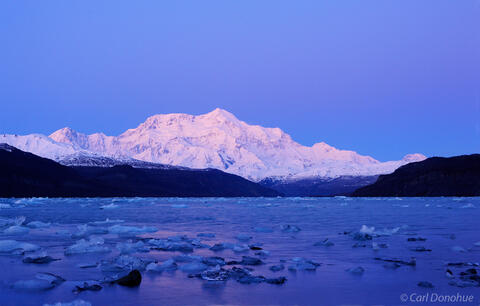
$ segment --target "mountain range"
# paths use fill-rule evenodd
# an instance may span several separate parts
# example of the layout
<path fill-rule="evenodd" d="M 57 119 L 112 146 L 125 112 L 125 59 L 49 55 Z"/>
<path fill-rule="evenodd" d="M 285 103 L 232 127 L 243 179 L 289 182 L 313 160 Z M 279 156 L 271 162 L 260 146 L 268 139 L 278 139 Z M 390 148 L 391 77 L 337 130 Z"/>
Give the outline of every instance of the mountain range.
<path fill-rule="evenodd" d="M 102 133 L 87 135 L 66 127 L 58 130 L 48 136 L 35 134 L 21 136 L 8 134 L 0 135 L 0 143 L 6 143 L 19 149 L 71 166 L 111 166 L 125 164 L 140 168 L 155 168 L 184 167 L 197 169 L 214 168 L 258 182 L 266 179 L 283 180 L 301 180 L 312 178 L 365 177 L 391 173 L 401 166 L 413 162 L 424 160 L 425 156 L 419 153 L 406 155 L 403 159 L 396 161 L 381 162 L 369 156 L 364 156 L 352 151 L 337 149 L 323 142 L 317 143 L 310 147 L 299 144 L 279 128 L 267 128 L 257 125 L 250 125 L 238 119 L 227 111 L 218 108 L 204 115 L 172 114 L 164 114 L 151 116 L 137 127 L 126 131 L 118 136 L 108 136 Z"/>

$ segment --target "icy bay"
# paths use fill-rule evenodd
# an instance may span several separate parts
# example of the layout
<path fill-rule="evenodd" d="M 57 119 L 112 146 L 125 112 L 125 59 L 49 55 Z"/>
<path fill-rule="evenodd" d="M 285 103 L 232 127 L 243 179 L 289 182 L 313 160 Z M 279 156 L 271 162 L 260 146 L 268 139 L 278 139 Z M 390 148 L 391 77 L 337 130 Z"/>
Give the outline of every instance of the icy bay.
<path fill-rule="evenodd" d="M 454 295 L 474 296 L 473 302 L 478 304 L 480 241 L 478 222 L 480 218 L 480 198 L 228 198 L 40 199 L 0 199 L 0 265 L 2 269 L 0 299 L 2 305 L 40 305 L 83 300 L 94 305 L 280 304 L 285 305 L 400 304 L 403 297 Z M 131 271 L 140 271 L 140 284 L 137 274 Z"/>

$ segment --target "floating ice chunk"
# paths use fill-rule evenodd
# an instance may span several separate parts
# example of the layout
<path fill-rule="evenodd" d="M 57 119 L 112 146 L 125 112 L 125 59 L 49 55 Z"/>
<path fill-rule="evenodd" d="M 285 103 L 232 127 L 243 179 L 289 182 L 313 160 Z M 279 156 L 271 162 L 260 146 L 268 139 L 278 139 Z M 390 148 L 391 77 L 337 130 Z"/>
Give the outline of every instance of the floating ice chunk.
<path fill-rule="evenodd" d="M 320 264 L 317 263 L 307 259 L 299 257 L 295 257 L 293 258 L 292 259 L 293 265 L 291 265 L 287 268 L 292 271 L 300 270 L 304 270 L 315 271 Z"/>
<path fill-rule="evenodd" d="M 469 203 L 467 204 L 460 207 L 462 208 L 476 208 L 473 204 Z"/>
<path fill-rule="evenodd" d="M 227 249 L 229 249 L 228 244 L 226 243 L 218 243 L 214 245 L 209 249 L 215 252 L 220 251 Z"/>
<path fill-rule="evenodd" d="M 15 240 L 0 240 L 0 253 L 11 253 L 20 251 L 21 253 L 26 252 L 33 252 L 38 250 L 41 248 L 37 245 L 24 242 L 19 242 Z"/>
<path fill-rule="evenodd" d="M 218 243 L 213 246 L 209 249 L 215 252 L 218 251 L 226 250 L 224 249 L 229 249 L 235 252 L 244 252 L 249 250 L 251 248 L 247 245 L 239 245 L 231 243 Z"/>
<path fill-rule="evenodd" d="M 383 257 L 384 258 L 378 257 L 375 258 L 375 260 L 384 261 L 386 262 L 399 264 L 403 265 L 416 266 L 416 258 L 414 257 L 411 258 L 410 261 L 393 258 L 389 258 Z"/>
<path fill-rule="evenodd" d="M 255 232 L 264 233 L 272 233 L 273 231 L 273 229 L 265 227 L 255 227 L 254 230 Z"/>
<path fill-rule="evenodd" d="M 20 280 L 13 283 L 12 288 L 17 290 L 36 291 L 47 290 L 52 288 L 56 286 L 48 281 L 37 279 L 33 279 L 31 280 Z"/>
<path fill-rule="evenodd" d="M 237 245 L 235 244 L 232 249 L 235 252 L 239 253 L 248 251 L 250 249 L 248 245 Z"/>
<path fill-rule="evenodd" d="M 262 265 L 263 263 L 263 261 L 261 259 L 249 256 L 242 256 L 242 262 L 241 260 L 240 264 L 245 265 Z"/>
<path fill-rule="evenodd" d="M 197 237 L 213 238 L 215 237 L 215 234 L 211 233 L 200 233 L 196 235 L 198 236 Z"/>
<path fill-rule="evenodd" d="M 119 207 L 119 206 L 113 203 L 110 204 L 101 206 L 100 205 L 100 209 L 114 209 Z"/>
<path fill-rule="evenodd" d="M 108 229 L 110 233 L 119 235 L 120 236 L 133 236 L 148 233 L 153 233 L 158 231 L 158 229 L 154 227 L 148 226 L 138 227 L 132 226 L 114 225 L 108 228 Z"/>
<path fill-rule="evenodd" d="M 76 285 L 74 290 L 72 291 L 77 294 L 84 291 L 98 291 L 102 289 L 102 287 L 98 284 L 96 283 L 90 284 L 87 282 L 85 282 L 81 285 Z"/>
<path fill-rule="evenodd" d="M 369 227 L 365 225 L 362 225 L 361 229 L 358 231 L 363 234 L 368 234 L 370 235 L 374 234 L 375 228 L 376 227 Z"/>
<path fill-rule="evenodd" d="M 280 265 L 274 265 L 269 268 L 271 271 L 276 272 L 281 271 L 285 269 L 285 266 L 282 264 L 278 264 Z"/>
<path fill-rule="evenodd" d="M 480 247 L 480 241 L 475 243 L 474 242 L 474 246 L 476 246 Z"/>
<path fill-rule="evenodd" d="M 90 302 L 82 300 L 83 299 L 77 299 L 71 302 L 59 302 L 52 304 L 45 304 L 42 306 L 92 306 L 92 304 Z"/>
<path fill-rule="evenodd" d="M 200 262 L 204 259 L 203 258 L 202 256 L 192 255 L 179 255 L 172 258 L 178 263 L 195 262 Z"/>
<path fill-rule="evenodd" d="M 89 241 L 82 239 L 78 241 L 77 242 L 77 243 L 69 247 L 65 250 L 65 255 L 69 255 L 87 253 L 107 253 L 111 251 L 108 247 L 104 246 L 104 242 L 103 238 L 97 237 L 93 238 L 92 236 Z"/>
<path fill-rule="evenodd" d="M 158 272 L 169 271 L 173 271 L 177 269 L 178 267 L 177 263 L 172 259 L 169 259 L 161 264 L 153 263 L 151 263 L 146 266 L 146 270 L 149 271 Z"/>
<path fill-rule="evenodd" d="M 83 269 L 92 268 L 96 268 L 98 265 L 98 263 L 81 263 L 76 265 L 77 267 Z"/>
<path fill-rule="evenodd" d="M 72 235 L 73 238 L 82 238 L 87 237 L 91 235 L 100 235 L 107 234 L 108 232 L 109 231 L 105 228 L 95 227 L 89 226 L 85 224 L 82 224 L 77 226 L 78 231 L 73 234 Z"/>
<path fill-rule="evenodd" d="M 214 256 L 212 257 L 203 258 L 202 261 L 205 264 L 209 266 L 224 266 L 226 263 L 224 259 L 225 258 L 219 257 Z"/>
<path fill-rule="evenodd" d="M 11 208 L 11 206 L 9 204 L 1 203 L 0 204 L 0 209 Z"/>
<path fill-rule="evenodd" d="M 463 253 L 468 251 L 464 248 L 460 246 L 453 246 L 451 249 L 452 251 L 457 252 L 461 252 Z"/>
<path fill-rule="evenodd" d="M 363 241 L 372 240 L 373 238 L 373 236 L 372 235 L 367 233 L 355 232 L 356 233 L 352 233 L 351 235 L 353 239 L 359 241 Z"/>
<path fill-rule="evenodd" d="M 44 252 L 43 252 L 39 254 L 33 254 L 24 258 L 22 261 L 24 263 L 42 264 L 46 264 L 51 262 L 54 261 L 61 260 L 59 259 L 53 258 L 50 256 L 49 256 Z"/>
<path fill-rule="evenodd" d="M 334 243 L 327 238 L 322 241 L 318 242 L 315 243 L 314 246 L 320 246 L 329 247 L 334 246 Z"/>
<path fill-rule="evenodd" d="M 194 248 L 194 247 L 191 243 L 185 242 L 174 242 L 162 239 L 151 239 L 147 242 L 155 247 L 153 248 L 156 249 L 166 251 L 178 251 L 182 252 L 187 253 L 193 252 Z"/>
<path fill-rule="evenodd" d="M 282 225 L 281 228 L 282 231 L 285 232 L 293 233 L 301 231 L 302 230 L 298 227 L 294 225 Z"/>
<path fill-rule="evenodd" d="M 146 246 L 144 242 L 140 241 L 134 243 L 130 240 L 124 243 L 117 243 L 116 247 L 120 252 L 122 254 L 127 254 L 139 252 L 150 252 L 150 247 Z"/>
<path fill-rule="evenodd" d="M 191 273 L 197 273 L 205 270 L 209 267 L 203 263 L 199 262 L 192 262 L 190 263 L 185 264 L 181 266 L 180 265 L 180 270 L 184 272 Z"/>
<path fill-rule="evenodd" d="M 101 266 L 101 270 L 104 272 L 118 272 L 136 270 L 143 270 L 147 267 L 147 262 L 139 258 L 126 255 L 121 255 L 110 261 L 102 261 Z"/>
<path fill-rule="evenodd" d="M 186 208 L 189 206 L 185 204 L 172 204 L 171 207 L 174 208 Z"/>
<path fill-rule="evenodd" d="M 240 241 L 248 241 L 253 238 L 251 236 L 247 234 L 241 233 L 242 234 L 238 234 L 235 238 Z"/>
<path fill-rule="evenodd" d="M 4 234 L 11 235 L 21 235 L 28 234 L 29 230 L 29 228 L 27 227 L 17 225 L 13 225 L 4 230 Z"/>
<path fill-rule="evenodd" d="M 20 280 L 15 282 L 12 286 L 13 289 L 21 290 L 34 291 L 47 290 L 52 288 L 60 284 L 66 280 L 54 274 L 48 273 L 38 273 L 35 275 L 35 279 L 27 280 Z"/>
<path fill-rule="evenodd" d="M 98 221 L 90 222 L 87 224 L 94 226 L 100 226 L 116 224 L 125 222 L 124 221 L 124 220 L 115 219 L 111 220 L 109 218 L 105 218 L 107 219 L 103 221 Z"/>
<path fill-rule="evenodd" d="M 27 227 L 32 228 L 45 228 L 50 227 L 51 223 L 46 223 L 39 221 L 33 221 L 26 224 Z"/>
<path fill-rule="evenodd" d="M 270 254 L 270 252 L 265 250 L 261 250 L 257 252 L 255 252 L 255 255 L 260 256 L 258 257 L 264 258 L 268 257 Z"/>
<path fill-rule="evenodd" d="M 204 280 L 211 281 L 226 281 L 230 276 L 230 275 L 229 271 L 220 268 L 220 266 L 215 266 L 215 267 L 202 272 L 202 273 L 198 276 Z"/>
<path fill-rule="evenodd" d="M 50 273 L 44 272 L 40 272 L 35 275 L 36 279 L 45 280 L 51 283 L 51 284 L 58 285 L 66 281 L 65 280 L 65 279 L 57 275 Z"/>
<path fill-rule="evenodd" d="M 346 271 L 350 273 L 358 275 L 362 275 L 365 271 L 365 269 L 363 267 L 359 266 L 358 267 L 352 268 L 347 269 Z"/>
<path fill-rule="evenodd" d="M 401 226 L 403 227 L 397 227 L 389 229 L 387 228 L 382 229 L 384 230 L 379 230 L 375 232 L 376 235 L 381 236 L 390 236 L 397 233 L 399 231 L 403 228 L 407 227 L 405 226 Z"/>
<path fill-rule="evenodd" d="M 429 249 L 428 249 L 423 246 L 418 246 L 416 247 L 410 248 L 411 251 L 420 252 L 430 252 L 433 250 Z"/>

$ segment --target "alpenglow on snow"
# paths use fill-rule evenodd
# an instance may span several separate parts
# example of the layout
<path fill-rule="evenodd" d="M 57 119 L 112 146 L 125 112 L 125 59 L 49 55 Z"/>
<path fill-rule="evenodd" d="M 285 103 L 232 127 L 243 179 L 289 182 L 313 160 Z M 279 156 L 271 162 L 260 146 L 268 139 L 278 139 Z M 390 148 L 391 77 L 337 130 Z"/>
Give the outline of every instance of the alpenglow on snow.
<path fill-rule="evenodd" d="M 136 128 L 128 130 L 118 136 L 108 136 L 102 133 L 88 135 L 77 132 L 67 127 L 56 131 L 49 136 L 35 134 L 23 136 L 7 135 L 0 135 L 0 143 L 4 142 L 28 152 L 69 164 L 76 160 L 81 163 L 82 158 L 76 157 L 114 159 L 124 161 L 133 160 L 193 168 L 215 168 L 256 181 L 271 177 L 280 178 L 335 177 L 347 175 L 352 176 L 360 176 L 384 174 L 390 173 L 404 164 L 425 159 L 423 154 L 410 154 L 398 161 L 381 162 L 369 156 L 363 156 L 353 151 L 339 150 L 322 142 L 309 147 L 299 144 L 279 128 L 267 128 L 256 125 L 250 125 L 238 119 L 231 113 L 218 108 L 211 112 L 198 116 L 186 114 L 163 114 L 151 116 Z"/>

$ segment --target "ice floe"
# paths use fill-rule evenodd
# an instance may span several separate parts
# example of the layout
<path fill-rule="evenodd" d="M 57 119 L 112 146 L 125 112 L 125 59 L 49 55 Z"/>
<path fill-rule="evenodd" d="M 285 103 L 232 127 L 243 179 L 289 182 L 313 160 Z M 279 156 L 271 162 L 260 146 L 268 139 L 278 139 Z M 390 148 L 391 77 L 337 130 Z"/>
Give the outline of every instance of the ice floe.
<path fill-rule="evenodd" d="M 119 207 L 119 206 L 113 203 L 110 204 L 101 206 L 100 205 L 100 209 L 114 209 Z"/>
<path fill-rule="evenodd" d="M 348 272 L 352 274 L 358 275 L 362 275 L 365 271 L 365 269 L 363 267 L 359 266 L 358 267 L 350 268 L 346 270 Z"/>
<path fill-rule="evenodd" d="M 184 272 L 190 273 L 194 273 L 203 271 L 207 269 L 208 267 L 207 265 L 201 262 L 191 262 L 180 266 L 180 270 Z"/>
<path fill-rule="evenodd" d="M 27 227 L 19 225 L 14 225 L 7 228 L 3 231 L 4 234 L 11 235 L 24 235 L 29 233 L 30 229 Z"/>
<path fill-rule="evenodd" d="M 140 259 L 141 258 L 125 255 L 121 255 L 111 260 L 105 260 L 101 262 L 100 267 L 103 272 L 118 272 L 136 270 L 141 270 L 139 271 L 145 270 L 146 267 L 150 262 L 146 260 Z"/>
<path fill-rule="evenodd" d="M 100 237 L 93 237 L 89 239 L 91 240 L 80 239 L 82 240 L 77 241 L 77 243 L 69 247 L 65 250 L 65 255 L 70 255 L 86 253 L 106 253 L 111 251 L 109 248 L 104 245 L 104 239 Z"/>
<path fill-rule="evenodd" d="M 35 279 L 25 280 L 21 280 L 17 281 L 12 284 L 12 288 L 17 290 L 34 291 L 39 291 L 51 289 L 65 281 L 66 280 L 54 274 L 48 273 L 38 273 L 35 275 Z"/>
<path fill-rule="evenodd" d="M 25 263 L 42 264 L 46 264 L 51 262 L 61 260 L 57 258 L 51 258 L 53 257 L 49 256 L 44 252 L 43 252 L 39 254 L 32 254 L 23 258 L 22 262 Z"/>
<path fill-rule="evenodd" d="M 51 226 L 51 223 L 46 223 L 39 221 L 32 221 L 26 224 L 26 226 L 30 228 L 36 229 L 37 228 L 47 228 Z"/>
<path fill-rule="evenodd" d="M 137 227 L 133 226 L 115 225 L 108 227 L 108 229 L 109 233 L 116 234 L 120 236 L 134 236 L 143 234 L 148 233 L 153 233 L 158 231 L 157 227 L 149 226 Z"/>
<path fill-rule="evenodd" d="M 150 247 L 146 246 L 144 242 L 140 241 L 138 241 L 134 243 L 130 240 L 129 241 L 122 243 L 121 242 L 117 243 L 116 247 L 120 252 L 122 254 L 127 254 L 139 252 L 150 252 Z"/>
<path fill-rule="evenodd" d="M 110 220 L 109 218 L 104 219 L 106 220 L 101 221 L 97 221 L 89 222 L 88 224 L 92 226 L 103 226 L 115 224 L 122 223 L 124 222 L 124 220 L 114 219 Z"/>
<path fill-rule="evenodd" d="M 151 263 L 146 266 L 146 270 L 149 271 L 157 272 L 172 271 L 177 270 L 178 266 L 176 262 L 172 259 L 169 259 L 160 264 L 156 263 Z"/>
<path fill-rule="evenodd" d="M 310 260 L 300 257 L 295 257 L 291 259 L 292 263 L 292 264 L 287 267 L 291 271 L 299 271 L 303 270 L 310 271 L 315 271 L 320 264 Z"/>
<path fill-rule="evenodd" d="M 320 246 L 329 247 L 334 246 L 334 243 L 327 238 L 322 241 L 321 241 L 314 243 L 314 246 Z"/>
<path fill-rule="evenodd" d="M 72 234 L 72 238 L 85 238 L 92 235 L 103 235 L 109 233 L 109 231 L 105 228 L 90 226 L 86 224 L 82 224 L 77 226 L 77 230 L 76 232 Z"/>
<path fill-rule="evenodd" d="M 301 231 L 302 230 L 298 227 L 294 225 L 283 225 L 279 228 L 281 228 L 281 231 L 285 232 L 294 233 Z"/>
<path fill-rule="evenodd" d="M 59 302 L 52 304 L 45 304 L 42 306 L 92 306 L 92 304 L 90 302 L 82 300 L 83 299 L 77 299 L 70 302 Z"/>
<path fill-rule="evenodd" d="M 24 242 L 20 242 L 15 240 L 0 240 L 0 253 L 10 253 L 21 254 L 25 252 L 33 252 L 38 250 L 41 248 L 37 245 L 33 244 Z"/>

